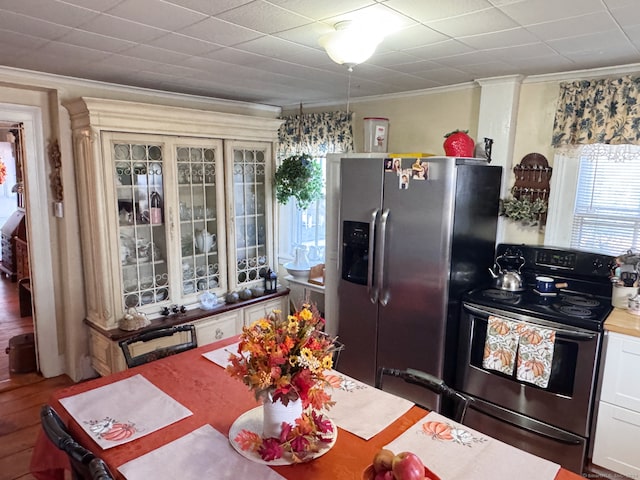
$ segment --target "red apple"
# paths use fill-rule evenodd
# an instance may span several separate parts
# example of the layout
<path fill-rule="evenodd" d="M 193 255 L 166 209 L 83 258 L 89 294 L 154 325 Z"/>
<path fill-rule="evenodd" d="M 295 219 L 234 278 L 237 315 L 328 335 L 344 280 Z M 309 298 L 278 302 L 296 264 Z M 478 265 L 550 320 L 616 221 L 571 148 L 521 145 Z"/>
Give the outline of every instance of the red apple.
<path fill-rule="evenodd" d="M 373 480 L 395 480 L 393 472 L 390 470 L 386 470 L 388 471 L 381 471 L 377 473 L 376 474 Z"/>
<path fill-rule="evenodd" d="M 401 452 L 395 456 L 392 462 L 392 469 L 395 479 L 396 480 L 425 480 L 425 468 L 423 463 L 419 457 L 415 454 L 410 452 Z"/>
<path fill-rule="evenodd" d="M 390 471 L 392 467 L 392 461 L 395 456 L 394 452 L 387 449 L 382 449 L 376 453 L 373 460 L 373 466 L 376 473 L 381 472 Z"/>

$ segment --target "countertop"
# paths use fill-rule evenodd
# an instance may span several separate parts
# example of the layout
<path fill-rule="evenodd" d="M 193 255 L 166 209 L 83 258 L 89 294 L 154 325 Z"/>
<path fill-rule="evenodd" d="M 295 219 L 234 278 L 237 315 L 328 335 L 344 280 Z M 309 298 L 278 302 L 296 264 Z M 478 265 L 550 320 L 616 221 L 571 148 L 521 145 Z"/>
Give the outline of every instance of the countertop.
<path fill-rule="evenodd" d="M 640 337 L 640 315 L 635 315 L 630 313 L 625 309 L 615 307 L 609 315 L 604 324 L 605 330 L 629 335 L 637 337 Z"/>

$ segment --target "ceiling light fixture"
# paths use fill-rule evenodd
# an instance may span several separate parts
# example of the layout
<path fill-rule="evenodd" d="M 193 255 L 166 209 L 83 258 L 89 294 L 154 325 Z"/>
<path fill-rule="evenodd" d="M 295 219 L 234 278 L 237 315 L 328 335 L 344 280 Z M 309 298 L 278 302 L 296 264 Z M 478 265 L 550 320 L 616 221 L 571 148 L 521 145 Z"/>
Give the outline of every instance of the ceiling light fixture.
<path fill-rule="evenodd" d="M 334 26 L 335 30 L 321 37 L 319 40 L 320 45 L 325 49 L 329 57 L 335 62 L 340 65 L 344 64 L 348 66 L 349 71 L 352 71 L 354 65 L 362 63 L 371 57 L 385 36 L 362 24 L 357 24 L 350 21 L 344 21 L 338 23 Z"/>

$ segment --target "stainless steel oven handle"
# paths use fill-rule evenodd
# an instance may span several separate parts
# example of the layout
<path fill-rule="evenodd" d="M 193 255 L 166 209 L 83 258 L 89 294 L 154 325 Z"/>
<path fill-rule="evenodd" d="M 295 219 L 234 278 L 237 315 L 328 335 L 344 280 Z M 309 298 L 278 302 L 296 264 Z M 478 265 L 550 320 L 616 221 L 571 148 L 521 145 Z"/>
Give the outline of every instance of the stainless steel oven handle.
<path fill-rule="evenodd" d="M 516 321 L 536 326 L 540 326 L 516 314 L 508 314 L 502 311 L 494 310 L 488 308 L 485 310 L 466 303 L 463 303 L 464 309 L 476 314 L 485 315 L 494 315 Z M 568 339 L 575 340 L 591 340 L 597 337 L 599 334 L 589 332 L 556 326 L 543 326 L 553 330 L 557 333 Z"/>

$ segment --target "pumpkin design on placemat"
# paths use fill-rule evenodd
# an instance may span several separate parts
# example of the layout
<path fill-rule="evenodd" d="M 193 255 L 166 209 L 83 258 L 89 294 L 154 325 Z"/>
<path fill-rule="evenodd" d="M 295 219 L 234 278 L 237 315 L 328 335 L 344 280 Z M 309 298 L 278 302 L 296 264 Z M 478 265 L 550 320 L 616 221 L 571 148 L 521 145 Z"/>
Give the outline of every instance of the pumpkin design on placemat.
<path fill-rule="evenodd" d="M 331 388 L 342 390 L 346 392 L 351 392 L 355 390 L 367 388 L 363 385 L 360 385 L 352 380 L 343 377 L 339 375 L 331 374 L 325 375 L 325 379 Z"/>
<path fill-rule="evenodd" d="M 88 422 L 90 431 L 98 437 L 108 441 L 113 441 L 115 442 L 124 440 L 129 438 L 138 431 L 132 422 L 127 423 L 121 422 L 109 417 L 107 417 L 101 420 L 91 420 Z"/>
<path fill-rule="evenodd" d="M 422 424 L 422 433 L 428 435 L 432 440 L 443 441 L 449 441 L 464 446 L 472 447 L 474 443 L 482 443 L 487 441 L 486 437 L 476 436 L 470 431 L 462 427 L 439 421 L 429 421 Z"/>

